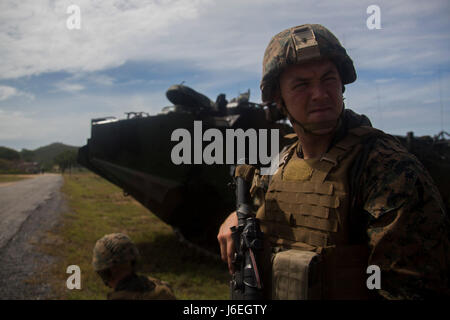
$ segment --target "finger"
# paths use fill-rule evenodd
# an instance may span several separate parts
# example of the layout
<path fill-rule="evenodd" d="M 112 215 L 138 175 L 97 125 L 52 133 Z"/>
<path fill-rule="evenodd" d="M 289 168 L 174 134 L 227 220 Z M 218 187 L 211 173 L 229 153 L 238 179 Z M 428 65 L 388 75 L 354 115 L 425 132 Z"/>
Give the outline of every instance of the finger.
<path fill-rule="evenodd" d="M 230 274 L 234 273 L 234 266 L 232 262 L 233 260 L 235 251 L 234 244 L 230 236 L 227 243 L 227 253 L 228 267 Z"/>
<path fill-rule="evenodd" d="M 217 237 L 220 247 L 221 257 L 222 261 L 227 262 L 226 244 L 222 234 L 220 232 Z"/>

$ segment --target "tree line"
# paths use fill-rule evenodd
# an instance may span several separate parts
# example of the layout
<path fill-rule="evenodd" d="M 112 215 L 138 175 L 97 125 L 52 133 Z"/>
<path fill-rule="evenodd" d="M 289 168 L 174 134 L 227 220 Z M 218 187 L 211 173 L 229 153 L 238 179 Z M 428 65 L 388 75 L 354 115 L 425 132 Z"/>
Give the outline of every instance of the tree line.
<path fill-rule="evenodd" d="M 29 173 L 25 168 L 24 164 L 29 163 L 36 163 L 37 172 L 48 171 L 53 171 L 57 165 L 59 171 L 63 173 L 67 170 L 72 168 L 79 167 L 77 160 L 77 149 L 66 150 L 62 151 L 52 158 L 53 159 L 42 162 L 40 161 L 36 161 L 36 155 L 34 151 L 25 149 L 19 152 L 13 149 L 0 146 L 0 173 Z"/>

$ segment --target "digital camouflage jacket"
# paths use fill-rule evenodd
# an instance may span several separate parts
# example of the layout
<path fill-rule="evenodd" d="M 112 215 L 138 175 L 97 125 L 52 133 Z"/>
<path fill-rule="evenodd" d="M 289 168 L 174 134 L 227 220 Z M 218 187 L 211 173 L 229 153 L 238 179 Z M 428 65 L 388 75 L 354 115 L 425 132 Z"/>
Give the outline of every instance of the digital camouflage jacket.
<path fill-rule="evenodd" d="M 393 137 L 386 134 L 382 134 L 365 141 L 363 150 L 348 173 L 351 187 L 350 228 L 352 242 L 356 244 L 367 244 L 369 251 L 368 265 L 378 265 L 381 271 L 381 289 L 371 291 L 375 297 L 389 299 L 422 299 L 449 296 L 450 256 L 450 225 L 449 218 L 438 190 L 428 172 L 415 156 L 410 153 Z M 346 109 L 332 145 L 345 137 L 348 130 L 362 125 L 371 126 L 367 117 L 358 115 L 350 110 Z M 270 180 L 269 176 L 257 176 L 253 179 L 252 192 L 257 204 L 264 203 L 264 193 Z M 303 157 L 299 151 L 299 157 Z"/>
<path fill-rule="evenodd" d="M 124 279 L 119 282 L 114 291 L 107 295 L 108 300 L 174 300 L 175 296 L 168 283 L 154 278 L 133 274 L 133 275 Z"/>

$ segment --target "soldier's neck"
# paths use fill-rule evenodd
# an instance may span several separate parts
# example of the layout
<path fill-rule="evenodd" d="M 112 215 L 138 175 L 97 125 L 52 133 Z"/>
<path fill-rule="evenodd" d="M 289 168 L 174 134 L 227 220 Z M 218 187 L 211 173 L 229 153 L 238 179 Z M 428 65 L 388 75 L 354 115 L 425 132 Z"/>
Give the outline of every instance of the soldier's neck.
<path fill-rule="evenodd" d="M 112 276 L 109 281 L 109 286 L 114 289 L 116 289 L 120 282 L 125 279 L 128 278 L 134 274 L 132 268 L 128 266 L 125 267 L 122 265 L 118 266 L 113 266 L 111 269 Z"/>
<path fill-rule="evenodd" d="M 297 133 L 298 138 L 299 138 L 302 150 L 303 158 L 306 159 L 320 158 L 328 149 L 335 133 L 333 132 L 324 135 L 301 134 Z"/>

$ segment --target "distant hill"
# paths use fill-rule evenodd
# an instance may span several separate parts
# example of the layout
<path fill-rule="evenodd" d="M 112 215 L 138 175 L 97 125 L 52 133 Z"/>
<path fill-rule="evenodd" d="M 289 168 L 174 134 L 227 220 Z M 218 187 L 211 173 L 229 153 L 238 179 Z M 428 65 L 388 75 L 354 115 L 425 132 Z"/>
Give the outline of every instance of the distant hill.
<path fill-rule="evenodd" d="M 5 147 L 0 146 L 0 173 L 19 173 L 20 171 L 17 167 L 18 163 L 21 161 L 21 157 L 20 153 L 13 149 L 12 149 Z"/>
<path fill-rule="evenodd" d="M 49 145 L 41 147 L 35 150 L 31 150 L 23 149 L 19 152 L 9 148 L 0 146 L 0 173 L 16 173 L 24 171 L 22 167 L 28 163 L 37 162 L 39 168 L 43 168 L 47 171 L 51 170 L 58 155 L 68 151 L 74 153 L 78 152 L 79 147 L 71 146 L 60 143 L 53 143 Z"/>
<path fill-rule="evenodd" d="M 1 147 L 0 145 L 0 159 L 10 160 L 11 161 L 20 160 L 21 156 L 20 153 L 13 149 L 12 149 L 5 147 Z"/>
<path fill-rule="evenodd" d="M 62 143 L 52 143 L 52 144 L 38 148 L 39 149 L 32 150 L 33 154 L 33 161 L 39 162 L 42 163 L 50 161 L 53 161 L 54 158 L 61 153 L 65 151 L 78 151 L 79 147 L 72 146 L 66 145 Z"/>
<path fill-rule="evenodd" d="M 78 152 L 79 147 L 72 146 L 66 145 L 62 143 L 52 143 L 52 144 L 45 146 L 39 148 L 35 150 L 22 150 L 21 152 L 24 158 L 26 156 L 31 161 L 38 162 L 42 167 L 48 168 L 52 166 L 56 157 L 60 154 L 65 151 L 73 151 Z"/>

